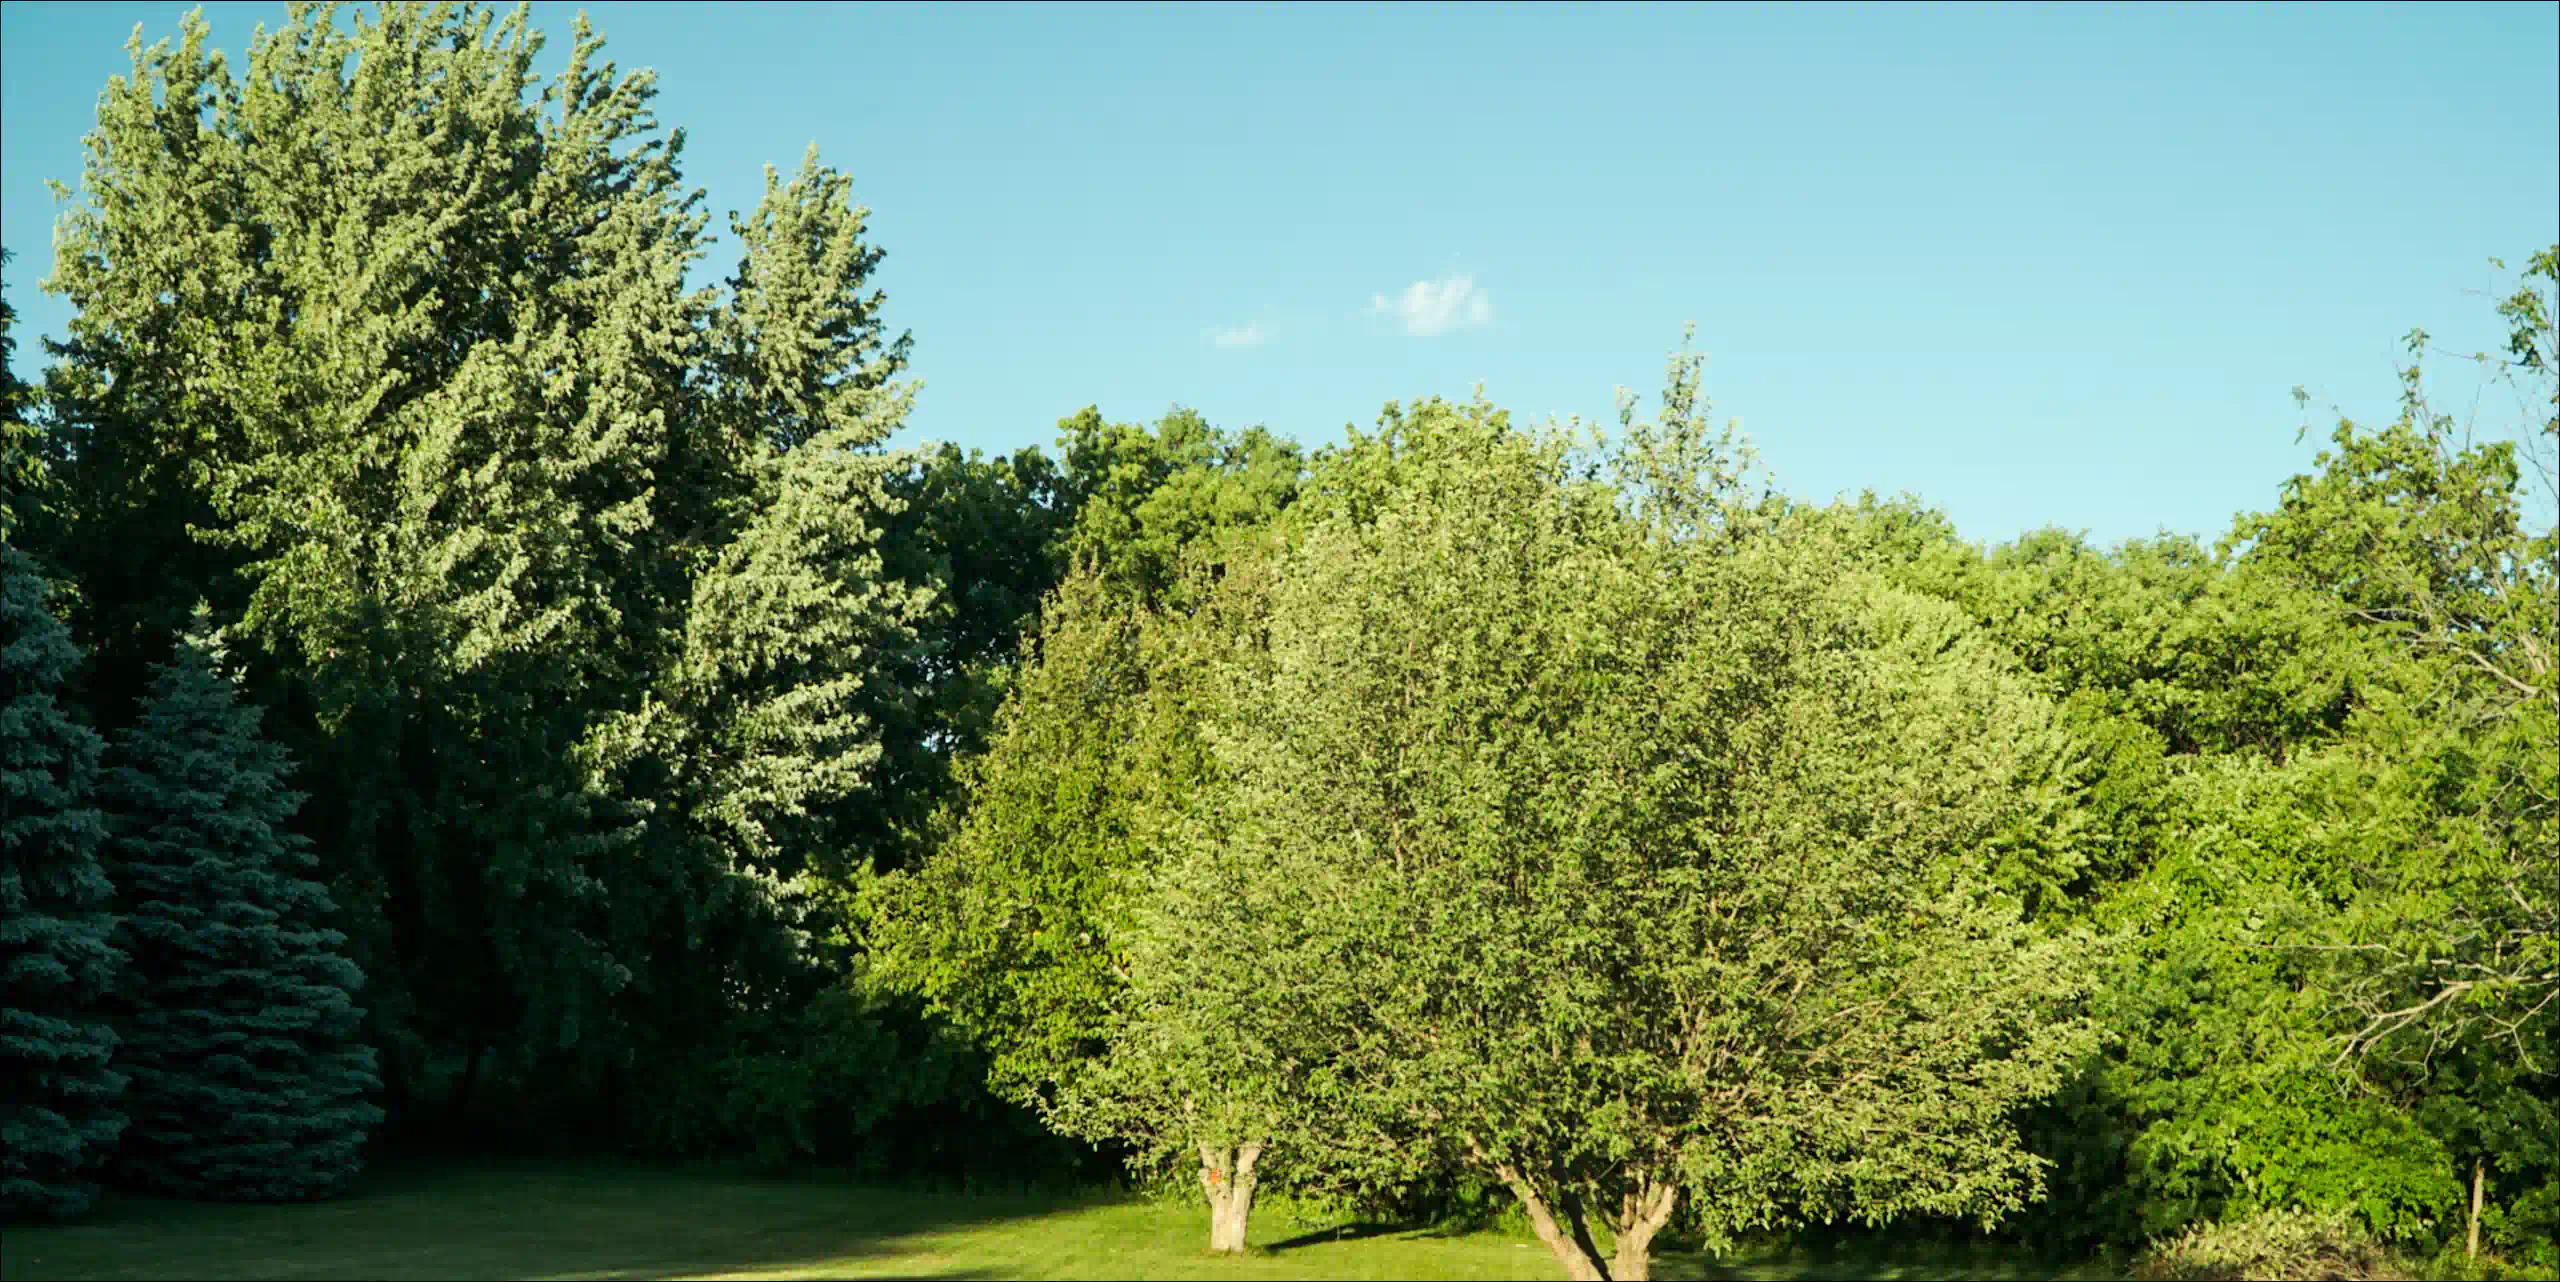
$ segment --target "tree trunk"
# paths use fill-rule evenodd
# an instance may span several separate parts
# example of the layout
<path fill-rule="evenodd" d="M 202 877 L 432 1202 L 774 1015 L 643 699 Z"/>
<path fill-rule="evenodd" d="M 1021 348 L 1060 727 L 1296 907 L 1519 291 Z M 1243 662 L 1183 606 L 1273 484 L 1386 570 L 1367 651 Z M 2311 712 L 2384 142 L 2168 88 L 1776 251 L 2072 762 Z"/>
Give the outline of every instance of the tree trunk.
<path fill-rule="evenodd" d="M 1603 1262 L 1606 1258 L 1592 1235 L 1590 1227 L 1591 1219 L 1576 1188 L 1559 1170 L 1555 1178 L 1555 1200 L 1563 1214 L 1563 1225 L 1577 1249 L 1594 1262 L 1602 1277 L 1609 1277 L 1609 1271 Z"/>
<path fill-rule="evenodd" d="M 1677 1204 L 1678 1190 L 1676 1185 L 1650 1180 L 1639 1180 L 1634 1190 L 1625 1196 L 1620 1219 L 1613 1225 L 1615 1237 L 1615 1257 L 1611 1273 L 1615 1282 L 1645 1282 L 1650 1276 L 1649 1254 L 1651 1241 L 1668 1222 Z"/>
<path fill-rule="evenodd" d="M 1507 1164 L 1494 1164 L 1495 1173 L 1520 1201 L 1535 1233 L 1561 1264 L 1570 1282 L 1610 1282 L 1610 1276 L 1594 1252 L 1587 1250 L 1577 1238 L 1588 1238 L 1583 1234 L 1567 1232 L 1558 1222 L 1546 1201 L 1518 1169 Z"/>
<path fill-rule="evenodd" d="M 1255 1169 L 1264 1144 L 1254 1141 L 1231 1150 L 1204 1144 L 1198 1148 L 1202 1162 L 1201 1179 L 1211 1212 L 1211 1252 L 1237 1254 L 1246 1252 L 1250 1212 L 1257 1178 Z"/>
<path fill-rule="evenodd" d="M 2476 1257 L 2479 1251 L 2480 1219 L 2483 1203 L 2485 1160 L 2476 1156 L 2472 1181 L 2467 1234 L 2467 1256 Z"/>
<path fill-rule="evenodd" d="M 472 1123 L 471 1112 L 481 1072 L 484 1049 L 482 1041 L 476 1035 L 470 1042 L 464 1071 L 455 1094 L 451 1099 L 450 1107 L 458 1131 L 467 1129 Z"/>

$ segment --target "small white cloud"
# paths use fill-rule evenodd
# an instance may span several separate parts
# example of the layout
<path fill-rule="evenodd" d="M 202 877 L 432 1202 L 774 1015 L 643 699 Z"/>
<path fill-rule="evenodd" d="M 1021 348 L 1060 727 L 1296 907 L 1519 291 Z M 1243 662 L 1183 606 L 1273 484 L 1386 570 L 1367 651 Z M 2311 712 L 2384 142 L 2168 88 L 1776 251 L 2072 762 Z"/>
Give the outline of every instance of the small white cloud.
<path fill-rule="evenodd" d="M 1266 341 L 1267 335 L 1260 329 L 1259 322 L 1255 321 L 1241 327 L 1211 329 L 1207 334 L 1207 341 L 1214 346 L 1222 348 L 1238 348 L 1259 346 Z"/>
<path fill-rule="evenodd" d="M 1373 296 L 1370 313 L 1389 317 L 1409 336 L 1433 336 L 1455 329 L 1489 324 L 1493 316 L 1489 295 L 1477 288 L 1470 275 L 1459 275 L 1436 281 L 1416 281 L 1392 298 L 1383 294 Z"/>

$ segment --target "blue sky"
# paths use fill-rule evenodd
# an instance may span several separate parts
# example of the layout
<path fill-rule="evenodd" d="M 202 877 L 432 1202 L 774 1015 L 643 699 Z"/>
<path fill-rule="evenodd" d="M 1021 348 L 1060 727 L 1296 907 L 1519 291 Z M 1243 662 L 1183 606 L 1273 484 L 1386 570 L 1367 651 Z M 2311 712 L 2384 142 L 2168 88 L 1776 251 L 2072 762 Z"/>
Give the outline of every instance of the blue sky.
<path fill-rule="evenodd" d="M 2149 7 L 909 7 L 589 4 L 617 62 L 661 73 L 660 120 L 689 130 L 687 170 L 716 215 L 753 203 L 766 162 L 790 168 L 813 140 L 871 208 L 892 325 L 912 329 L 923 391 L 908 435 L 999 450 L 1051 442 L 1057 419 L 1091 402 L 1115 419 L 1153 418 L 1173 402 L 1317 443 L 1394 399 L 1485 390 L 1517 414 L 1608 416 L 1617 385 L 1652 392 L 1684 322 L 1695 320 L 1719 412 L 1740 416 L 1785 490 L 1812 499 L 1865 488 L 1922 495 L 1984 541 L 2053 523 L 2109 541 L 2167 529 L 2215 536 L 2311 460 L 2294 385 L 2364 418 L 2390 415 L 2399 335 L 2423 325 L 2447 348 L 2497 346 L 2489 257 L 2520 261 L 2560 232 L 2560 6 Z M 8 2 L 0 12 L 0 232 L 17 255 L 5 281 L 30 333 L 59 333 L 67 310 L 35 287 L 50 266 L 51 178 L 76 179 L 79 137 L 135 23 L 166 35 L 181 4 Z M 281 3 L 206 5 L 218 46 L 236 52 Z M 556 66 L 576 6 L 536 4 Z M 2513 436 L 2515 404 L 2479 400 L 2482 429 Z M 2443 394 L 2467 412 L 2477 378 L 2448 367 Z"/>

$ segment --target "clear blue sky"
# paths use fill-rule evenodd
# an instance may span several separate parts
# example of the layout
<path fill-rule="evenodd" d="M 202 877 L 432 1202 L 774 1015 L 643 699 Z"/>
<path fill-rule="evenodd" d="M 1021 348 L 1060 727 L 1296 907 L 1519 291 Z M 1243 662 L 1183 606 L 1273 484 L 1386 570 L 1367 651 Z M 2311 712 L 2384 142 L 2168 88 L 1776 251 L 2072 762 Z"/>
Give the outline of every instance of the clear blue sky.
<path fill-rule="evenodd" d="M 2398 336 L 2417 325 L 2464 350 L 2497 345 L 2487 263 L 2560 240 L 2560 5 L 2273 8 L 1038 7 L 591 4 L 619 63 L 658 69 L 660 120 L 689 130 L 688 171 L 716 215 L 753 203 L 764 163 L 791 166 L 814 140 L 871 207 L 892 325 L 912 329 L 923 392 L 908 438 L 1004 449 L 1052 440 L 1055 420 L 1090 402 L 1126 421 L 1184 402 L 1231 426 L 1259 422 L 1314 443 L 1371 420 L 1386 399 L 1486 390 L 1515 413 L 1608 415 L 1617 385 L 1652 391 L 1684 321 L 1696 320 L 1720 413 L 1739 415 L 1788 492 L 1910 491 L 1947 508 L 1968 537 L 1998 541 L 2051 522 L 2111 541 L 2163 529 L 2215 535 L 2310 461 L 2289 390 L 2299 383 L 2361 417 L 2389 416 Z M 35 286 L 50 267 L 51 178 L 77 178 L 79 137 L 134 25 L 169 33 L 180 4 L 9 2 L 0 11 L 1 238 L 19 254 L 6 283 L 32 334 L 59 332 L 67 311 Z M 218 46 L 236 52 L 281 3 L 207 5 Z M 557 65 L 574 6 L 536 5 Z M 2483 403 L 2483 427 L 2513 435 L 2513 401 Z M 2468 371 L 2444 388 L 2468 406 Z"/>

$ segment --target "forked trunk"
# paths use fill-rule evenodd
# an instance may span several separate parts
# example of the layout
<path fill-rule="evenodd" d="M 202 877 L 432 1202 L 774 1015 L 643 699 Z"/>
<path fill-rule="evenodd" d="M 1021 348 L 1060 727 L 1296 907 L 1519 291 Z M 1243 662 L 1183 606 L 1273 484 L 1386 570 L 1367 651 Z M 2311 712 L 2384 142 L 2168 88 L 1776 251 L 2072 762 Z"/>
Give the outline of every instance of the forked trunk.
<path fill-rule="evenodd" d="M 1649 1279 L 1650 1245 L 1656 1235 L 1668 1222 L 1676 1206 L 1678 1190 L 1676 1185 L 1642 1180 L 1624 1199 L 1618 1219 L 1612 1226 L 1615 1234 L 1615 1257 L 1612 1269 L 1613 1282 L 1645 1282 Z"/>
<path fill-rule="evenodd" d="M 1570 1282 L 1611 1282 L 1595 1252 L 1586 1247 L 1587 1233 L 1571 1230 L 1559 1222 L 1554 1211 L 1536 1187 L 1516 1168 L 1507 1164 L 1495 1164 L 1495 1173 L 1519 1200 L 1534 1232 L 1558 1260 Z"/>
<path fill-rule="evenodd" d="M 1211 1212 L 1211 1251 L 1217 1253 L 1243 1253 L 1247 1248 L 1248 1224 L 1257 1177 L 1255 1168 L 1264 1145 L 1256 1142 L 1229 1149 L 1203 1144 L 1199 1149 L 1202 1164 L 1201 1179 Z"/>
<path fill-rule="evenodd" d="M 1677 1204 L 1677 1185 L 1642 1178 L 1613 1211 L 1604 1211 L 1602 1218 L 1614 1237 L 1614 1251 L 1605 1262 L 1592 1236 L 1581 1201 L 1569 1186 L 1558 1188 L 1553 1203 L 1517 1167 L 1498 1163 L 1493 1170 L 1519 1200 L 1534 1232 L 1556 1257 L 1570 1282 L 1646 1282 L 1650 1277 L 1650 1245 L 1669 1220 Z"/>

